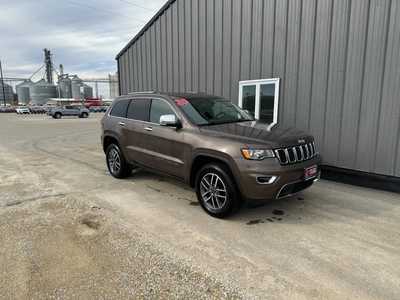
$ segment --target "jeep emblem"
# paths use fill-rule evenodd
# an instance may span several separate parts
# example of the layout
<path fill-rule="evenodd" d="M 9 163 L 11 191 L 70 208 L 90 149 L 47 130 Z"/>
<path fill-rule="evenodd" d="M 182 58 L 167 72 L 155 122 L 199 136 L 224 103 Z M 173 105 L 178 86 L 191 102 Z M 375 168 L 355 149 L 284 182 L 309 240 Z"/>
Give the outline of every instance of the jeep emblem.
<path fill-rule="evenodd" d="M 305 139 L 300 139 L 299 138 L 298 143 L 302 144 L 306 143 Z"/>

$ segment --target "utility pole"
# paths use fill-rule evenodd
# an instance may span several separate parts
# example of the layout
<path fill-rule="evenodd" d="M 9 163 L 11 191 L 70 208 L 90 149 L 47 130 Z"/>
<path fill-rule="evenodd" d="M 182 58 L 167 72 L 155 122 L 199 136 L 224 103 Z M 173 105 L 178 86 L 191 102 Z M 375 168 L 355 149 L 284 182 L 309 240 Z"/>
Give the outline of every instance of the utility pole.
<path fill-rule="evenodd" d="M 1 81 L 3 96 L 3 102 L 4 106 L 6 106 L 5 89 L 3 77 L 3 74 L 1 61 L 0 59 L 0 67 Z"/>

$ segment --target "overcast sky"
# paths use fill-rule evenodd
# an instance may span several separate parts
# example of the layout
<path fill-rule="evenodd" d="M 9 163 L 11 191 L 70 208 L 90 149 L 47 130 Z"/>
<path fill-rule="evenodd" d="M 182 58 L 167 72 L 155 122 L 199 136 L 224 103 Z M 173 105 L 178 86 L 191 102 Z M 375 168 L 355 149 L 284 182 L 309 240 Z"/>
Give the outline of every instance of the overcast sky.
<path fill-rule="evenodd" d="M 81 77 L 104 77 L 108 74 L 116 71 L 115 56 L 128 42 L 162 6 L 167 0 L 48 0 L 0 0 L 0 58 L 3 64 L 4 75 L 8 77 L 28 77 L 43 64 L 43 48 L 49 48 L 53 52 L 55 65 L 64 64 L 65 73 L 76 73 Z"/>

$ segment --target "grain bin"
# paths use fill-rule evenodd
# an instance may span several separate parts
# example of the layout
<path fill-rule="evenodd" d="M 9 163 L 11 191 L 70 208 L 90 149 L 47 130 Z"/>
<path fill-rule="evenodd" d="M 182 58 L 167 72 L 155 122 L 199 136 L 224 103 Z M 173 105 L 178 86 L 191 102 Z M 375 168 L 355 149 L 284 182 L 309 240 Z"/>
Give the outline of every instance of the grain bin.
<path fill-rule="evenodd" d="M 16 90 L 18 98 L 18 103 L 21 104 L 28 104 L 30 101 L 30 86 L 32 86 L 34 84 L 30 79 L 26 80 L 16 86 Z"/>
<path fill-rule="evenodd" d="M 42 105 L 46 104 L 49 99 L 52 98 L 56 98 L 58 94 L 57 91 L 57 87 L 54 85 L 47 82 L 43 79 L 30 86 L 29 92 L 30 91 L 31 104 L 38 105 Z"/>
<path fill-rule="evenodd" d="M 81 99 L 82 97 L 81 92 L 82 80 L 76 75 L 74 75 L 71 80 L 72 94 L 72 98 L 77 99 Z"/>
<path fill-rule="evenodd" d="M 67 76 L 63 76 L 61 77 L 60 77 L 58 82 L 59 88 L 60 98 L 72 98 L 72 90 L 71 79 Z"/>
<path fill-rule="evenodd" d="M 0 83 L 0 104 L 2 105 L 4 104 L 4 100 L 5 98 L 5 102 L 9 104 L 12 104 L 14 97 L 13 90 L 11 86 L 5 83 L 4 84 L 4 95 L 3 92 L 3 86 L 1 81 Z"/>
<path fill-rule="evenodd" d="M 93 88 L 90 86 L 86 84 L 83 84 L 82 87 L 83 92 L 83 96 L 85 99 L 92 98 L 93 96 Z"/>

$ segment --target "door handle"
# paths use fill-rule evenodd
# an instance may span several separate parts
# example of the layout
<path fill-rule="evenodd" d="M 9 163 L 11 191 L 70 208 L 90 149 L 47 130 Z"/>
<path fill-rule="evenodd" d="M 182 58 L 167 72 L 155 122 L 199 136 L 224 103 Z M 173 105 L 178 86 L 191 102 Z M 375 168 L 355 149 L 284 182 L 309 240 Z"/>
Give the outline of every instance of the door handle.
<path fill-rule="evenodd" d="M 126 125 L 124 122 L 119 122 L 119 125 L 123 127 Z"/>
<path fill-rule="evenodd" d="M 148 131 L 152 131 L 153 130 L 152 127 L 145 127 L 144 130 Z"/>

